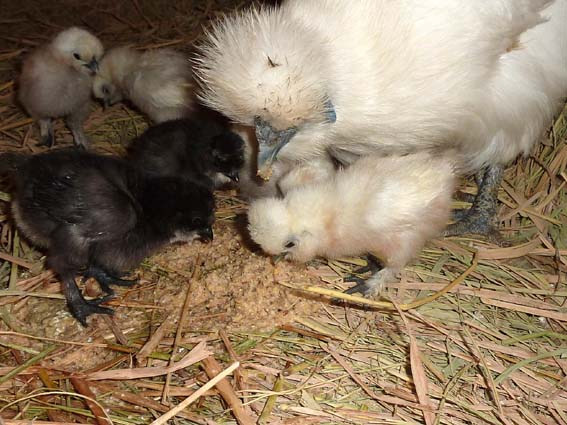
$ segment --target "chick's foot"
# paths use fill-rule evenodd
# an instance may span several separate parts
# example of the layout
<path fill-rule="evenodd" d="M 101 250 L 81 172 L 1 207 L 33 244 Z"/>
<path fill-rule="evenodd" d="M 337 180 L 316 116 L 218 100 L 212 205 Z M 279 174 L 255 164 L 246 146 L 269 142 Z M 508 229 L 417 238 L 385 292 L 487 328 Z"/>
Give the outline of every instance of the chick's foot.
<path fill-rule="evenodd" d="M 100 304 L 114 298 L 111 296 L 107 296 L 92 300 L 86 300 L 81 293 L 76 284 L 71 274 L 62 277 L 62 287 L 67 303 L 67 305 L 73 317 L 75 317 L 85 328 L 87 325 L 87 317 L 92 314 L 112 314 L 115 312 L 111 309 L 106 307 L 101 307 Z"/>
<path fill-rule="evenodd" d="M 83 280 L 85 281 L 90 278 L 93 278 L 99 283 L 101 290 L 110 295 L 114 295 L 114 291 L 109 285 L 123 286 L 127 287 L 135 284 L 139 281 L 136 279 L 123 279 L 115 276 L 101 268 L 96 266 L 91 266 L 83 273 Z"/>
<path fill-rule="evenodd" d="M 364 279 L 356 277 L 345 279 L 347 281 L 356 282 L 356 285 L 343 292 L 350 295 L 358 293 L 367 298 L 378 298 L 382 293 L 385 282 L 392 278 L 396 274 L 395 270 L 387 267 L 385 267 L 373 273 L 368 279 Z"/>
<path fill-rule="evenodd" d="M 113 296 L 109 295 L 107 296 L 92 300 L 86 300 L 83 298 L 68 302 L 68 307 L 72 315 L 85 327 L 87 327 L 87 317 L 93 314 L 102 314 L 113 315 L 115 311 L 110 308 L 100 306 L 99 304 L 103 303 L 113 298 Z"/>
<path fill-rule="evenodd" d="M 383 269 L 383 264 L 378 258 L 371 254 L 368 254 L 366 257 L 367 265 L 358 268 L 354 270 L 353 276 L 350 276 L 354 278 L 356 275 L 360 275 L 368 273 L 374 274 L 382 269 Z M 350 280 L 349 276 L 346 281 L 356 281 L 354 280 Z"/>
<path fill-rule="evenodd" d="M 371 288 L 367 280 L 353 276 L 344 281 L 356 283 L 354 286 L 344 291 L 345 294 L 353 295 L 354 294 L 360 294 L 366 297 L 371 292 Z"/>

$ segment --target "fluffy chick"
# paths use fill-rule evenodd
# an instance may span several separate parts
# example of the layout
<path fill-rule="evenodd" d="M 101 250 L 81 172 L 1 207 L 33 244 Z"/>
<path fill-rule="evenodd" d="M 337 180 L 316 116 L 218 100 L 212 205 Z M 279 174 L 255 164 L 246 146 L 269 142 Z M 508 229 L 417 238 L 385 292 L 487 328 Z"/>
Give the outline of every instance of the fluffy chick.
<path fill-rule="evenodd" d="M 94 96 L 103 100 L 105 105 L 111 105 L 124 99 L 128 100 L 155 123 L 181 118 L 187 115 L 191 109 L 193 101 L 192 71 L 188 60 L 182 53 L 169 49 L 159 49 L 140 52 L 130 47 L 125 46 L 112 49 L 107 52 L 101 62 L 99 71 L 95 79 L 93 87 Z"/>
<path fill-rule="evenodd" d="M 242 138 L 214 119 L 201 115 L 201 116 L 168 121 L 152 126 L 130 144 L 127 157 L 129 161 L 145 171 L 160 175 L 165 175 L 195 178 L 202 178 L 217 188 L 231 181 L 238 181 L 239 171 L 244 164 L 243 142 Z"/>
<path fill-rule="evenodd" d="M 96 155 L 76 150 L 58 150 L 43 154 L 28 156 L 9 154 L 0 155 L 0 172 L 9 174 L 14 184 L 12 215 L 18 229 L 36 246 L 47 249 L 47 264 L 59 276 L 68 306 L 73 316 L 86 326 L 87 316 L 95 313 L 112 314 L 112 309 L 98 306 L 109 297 L 88 301 L 84 299 L 74 280 L 77 273 L 84 272 L 86 277 L 95 277 L 104 291 L 112 296 L 111 284 L 125 285 L 134 283 L 117 277 L 134 268 L 147 256 L 165 244 L 178 241 L 188 241 L 200 236 L 204 240 L 212 239 L 211 225 L 214 219 L 214 200 L 211 190 L 206 186 L 183 179 L 146 175 L 120 159 Z"/>
<path fill-rule="evenodd" d="M 59 33 L 50 43 L 35 50 L 24 60 L 19 80 L 18 99 L 21 104 L 34 119 L 39 122 L 41 141 L 42 145 L 52 146 L 54 142 L 52 119 L 64 116 L 73 137 L 76 145 L 85 148 L 88 142 L 83 130 L 83 124 L 90 111 L 90 102 L 92 83 L 92 75 L 97 71 L 99 62 L 103 54 L 103 46 L 96 36 L 83 29 L 75 27 L 71 27 Z"/>
<path fill-rule="evenodd" d="M 362 158 L 347 168 L 339 171 L 329 180 L 291 190 L 284 199 L 266 198 L 252 203 L 248 213 L 250 236 L 268 253 L 274 255 L 284 254 L 287 259 L 304 262 L 319 256 L 333 258 L 371 254 L 380 260 L 385 268 L 373 274 L 363 285 L 357 285 L 351 292 L 361 292 L 367 296 L 376 296 L 380 294 L 384 282 L 393 277 L 416 255 L 426 242 L 440 233 L 446 225 L 450 214 L 451 197 L 454 187 L 454 170 L 452 158 L 420 153 L 413 155 L 381 158 L 374 156 Z"/>
<path fill-rule="evenodd" d="M 320 156 L 308 162 L 302 162 L 293 164 L 293 166 L 282 172 L 282 176 L 278 180 L 277 186 L 281 194 L 284 196 L 289 192 L 294 189 L 324 181 L 333 177 L 338 166 L 333 162 L 331 157 L 327 156 Z M 281 163 L 281 167 L 285 167 L 285 163 Z"/>

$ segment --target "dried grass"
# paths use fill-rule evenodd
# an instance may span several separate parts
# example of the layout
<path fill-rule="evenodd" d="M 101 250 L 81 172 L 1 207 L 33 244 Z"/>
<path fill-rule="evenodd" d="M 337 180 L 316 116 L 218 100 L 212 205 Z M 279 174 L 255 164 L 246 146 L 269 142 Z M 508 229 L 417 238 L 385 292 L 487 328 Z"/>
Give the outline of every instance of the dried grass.
<path fill-rule="evenodd" d="M 223 311 L 206 309 L 207 304 L 165 305 L 153 300 L 153 293 L 184 300 L 207 278 L 207 252 L 197 250 L 190 263 L 178 263 L 189 251 L 169 250 L 146 261 L 141 270 L 144 278 L 138 288 L 120 291 L 118 319 L 111 321 L 98 320 L 86 331 L 67 328 L 68 314 L 56 311 L 62 306 L 58 283 L 49 271 L 43 271 L 42 256 L 19 239 L 8 222 L 5 193 L 0 193 L 0 411 L 5 424 L 44 423 L 88 423 L 149 424 L 181 404 L 174 423 L 209 423 L 314 424 L 554 424 L 567 425 L 567 315 L 565 274 L 567 270 L 567 109 L 530 157 L 518 161 L 508 169 L 499 195 L 501 228 L 511 247 L 501 248 L 473 238 L 456 238 L 433 241 L 422 253 L 418 261 L 406 269 L 401 282 L 388 284 L 388 303 L 376 304 L 360 301 L 345 308 L 326 302 L 344 288 L 342 276 L 364 260 L 317 262 L 308 267 L 284 265 L 306 278 L 291 282 L 280 279 L 281 268 L 265 262 L 265 274 L 274 276 L 273 288 L 298 301 L 309 297 L 311 306 L 304 315 L 260 332 L 255 319 L 244 315 L 236 327 L 221 320 Z M 203 25 L 226 10 L 244 6 L 249 2 L 221 0 L 171 2 L 143 0 L 119 2 L 99 0 L 86 7 L 71 0 L 53 1 L 25 0 L 0 4 L 0 150 L 36 151 L 37 131 L 13 101 L 18 62 L 28 50 L 65 26 L 76 24 L 93 28 L 108 46 L 132 42 L 143 47 L 170 45 L 189 52 Z M 127 141 L 147 127 L 144 118 L 121 104 L 103 112 L 98 106 L 87 121 L 87 133 L 98 152 L 122 154 Z M 218 221 L 224 226 L 232 226 L 236 215 L 247 207 L 230 192 L 219 193 Z M 70 135 L 60 122 L 56 128 L 58 145 L 70 144 Z M 213 376 L 225 384 L 217 390 L 202 385 Z M 199 367 L 193 360 L 207 358 L 204 344 L 215 355 Z M 231 380 L 226 377 L 228 364 L 238 365 Z M 462 191 L 474 193 L 474 185 L 464 180 Z M 248 253 L 249 261 L 259 261 L 256 253 Z M 203 254 L 203 271 L 195 259 Z M 235 303 L 244 300 L 236 293 L 231 296 Z M 233 416 L 231 408 L 239 409 L 238 417 Z M 44 313 L 44 322 L 33 320 Z M 224 363 L 225 373 L 217 374 Z"/>

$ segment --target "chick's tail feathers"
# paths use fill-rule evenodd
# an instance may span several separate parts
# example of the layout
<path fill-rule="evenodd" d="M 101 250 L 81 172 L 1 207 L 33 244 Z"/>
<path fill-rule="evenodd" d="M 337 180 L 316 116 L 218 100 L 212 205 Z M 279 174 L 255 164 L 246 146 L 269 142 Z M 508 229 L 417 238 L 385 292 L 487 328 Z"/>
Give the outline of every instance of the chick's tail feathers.
<path fill-rule="evenodd" d="M 4 175 L 12 173 L 17 171 L 27 160 L 27 156 L 21 154 L 15 153 L 4 153 L 0 154 L 0 175 Z"/>

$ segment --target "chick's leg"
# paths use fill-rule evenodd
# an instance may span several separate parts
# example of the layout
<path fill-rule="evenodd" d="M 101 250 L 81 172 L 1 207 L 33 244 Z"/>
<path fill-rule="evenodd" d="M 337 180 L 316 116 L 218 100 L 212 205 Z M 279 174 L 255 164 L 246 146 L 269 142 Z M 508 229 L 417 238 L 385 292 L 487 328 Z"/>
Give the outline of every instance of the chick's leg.
<path fill-rule="evenodd" d="M 373 274 L 384 268 L 384 266 L 380 260 L 375 256 L 369 253 L 366 257 L 367 261 L 367 265 L 359 268 L 355 270 L 356 275 L 357 274 L 362 274 L 370 272 Z"/>
<path fill-rule="evenodd" d="M 40 135 L 41 139 L 37 146 L 43 146 L 52 147 L 54 143 L 53 126 L 52 121 L 49 117 L 44 119 L 39 119 L 38 122 L 40 130 Z"/>
<path fill-rule="evenodd" d="M 358 293 L 368 298 L 376 298 L 381 295 L 385 283 L 395 277 L 397 270 L 387 267 L 386 267 L 374 273 L 366 280 L 361 280 L 354 286 L 343 292 L 350 294 Z"/>
<path fill-rule="evenodd" d="M 362 289 L 366 286 L 366 280 L 358 275 L 365 274 L 369 272 L 373 275 L 380 271 L 384 267 L 380 260 L 372 254 L 369 254 L 366 256 L 367 260 L 367 265 L 354 270 L 353 274 L 352 274 L 344 279 L 345 282 L 353 282 L 357 284 L 355 286 L 345 291 L 345 293 L 349 294 L 358 293 L 363 293 Z"/>
<path fill-rule="evenodd" d="M 420 232 L 411 229 L 409 230 L 396 232 L 392 234 L 384 236 L 384 240 L 378 243 L 376 252 L 381 252 L 379 265 L 384 267 L 375 268 L 371 276 L 364 281 L 360 281 L 353 287 L 344 292 L 350 294 L 359 293 L 368 298 L 378 298 L 383 292 L 384 284 L 394 279 L 411 259 L 415 254 L 425 243 L 424 235 Z"/>
<path fill-rule="evenodd" d="M 83 128 L 83 124 L 90 112 L 90 105 L 91 104 L 87 103 L 66 117 L 66 121 L 67 125 L 73 136 L 74 143 L 77 147 L 85 149 L 88 147 L 88 140 L 84 132 Z"/>
<path fill-rule="evenodd" d="M 497 198 L 498 190 L 502 179 L 504 167 L 500 165 L 491 165 L 483 172 L 477 175 L 478 193 L 475 198 L 470 209 L 462 213 L 455 214 L 456 222 L 448 226 L 444 233 L 444 236 L 454 236 L 466 234 L 478 234 L 487 236 L 491 240 L 500 242 L 501 238 L 496 226 Z"/>
<path fill-rule="evenodd" d="M 348 280 L 356 282 L 355 286 L 343 291 L 347 294 L 354 294 L 358 293 L 368 298 L 378 298 L 382 293 L 384 284 L 395 277 L 411 257 L 411 239 L 406 240 L 401 240 L 394 244 L 397 248 L 394 256 L 388 258 L 384 264 L 376 257 L 370 254 L 368 256 L 368 266 L 366 266 L 372 274 L 369 278 L 365 279 L 356 277 Z"/>
<path fill-rule="evenodd" d="M 86 280 L 90 278 L 94 278 L 99 284 L 101 288 L 106 294 L 113 295 L 114 291 L 109 285 L 126 286 L 131 286 L 137 283 L 139 281 L 136 279 L 124 279 L 117 277 L 111 273 L 98 266 L 91 264 L 88 268 L 83 275 L 83 279 Z"/>
<path fill-rule="evenodd" d="M 67 303 L 67 305 L 72 315 L 85 327 L 87 326 L 87 317 L 92 314 L 107 314 L 111 315 L 115 312 L 111 309 L 106 307 L 101 307 L 100 304 L 114 298 L 110 295 L 92 300 L 86 300 L 81 293 L 74 280 L 74 275 L 70 274 L 60 274 L 60 278 L 62 283 L 62 287 Z"/>
<path fill-rule="evenodd" d="M 88 248 L 83 244 L 77 242 L 76 238 L 65 229 L 59 229 L 52 234 L 53 239 L 50 248 L 48 258 L 48 265 L 59 276 L 68 307 L 71 313 L 83 326 L 87 326 L 87 317 L 92 314 L 113 314 L 113 310 L 99 305 L 113 297 L 109 296 L 93 300 L 85 300 L 75 282 L 75 276 L 77 272 L 86 261 Z"/>

